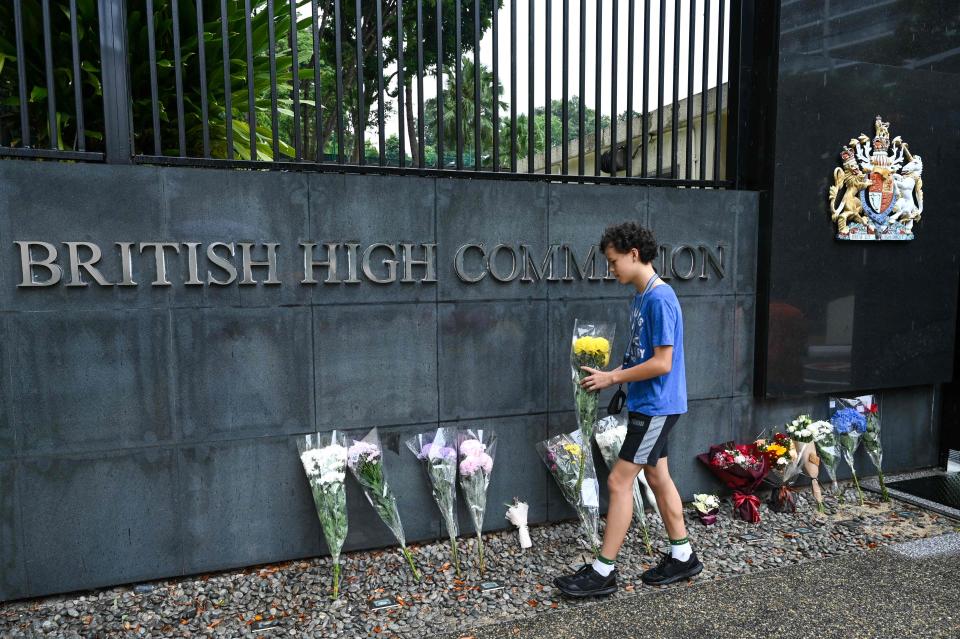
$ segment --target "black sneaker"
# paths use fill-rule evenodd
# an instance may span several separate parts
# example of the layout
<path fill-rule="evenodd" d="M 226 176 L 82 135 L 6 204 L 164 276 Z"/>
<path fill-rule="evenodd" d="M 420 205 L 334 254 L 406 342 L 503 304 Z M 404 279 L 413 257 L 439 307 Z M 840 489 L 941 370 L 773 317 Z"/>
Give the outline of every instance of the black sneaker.
<path fill-rule="evenodd" d="M 590 566 L 586 566 L 586 569 L 582 569 L 568 579 L 557 585 L 559 590 L 566 596 L 576 598 L 582 598 L 596 596 L 603 596 L 613 594 L 617 589 L 617 572 L 615 568 L 608 577 L 603 577 Z"/>
<path fill-rule="evenodd" d="M 641 576 L 642 581 L 648 585 L 667 585 L 684 579 L 688 579 L 698 574 L 703 570 L 703 566 L 693 551 L 687 561 L 681 561 L 674 558 L 669 554 L 665 554 L 657 566 L 644 572 Z"/>
<path fill-rule="evenodd" d="M 574 573 L 569 575 L 564 575 L 554 578 L 553 582 L 556 587 L 560 588 L 574 578 L 584 573 L 592 568 L 591 563 L 585 563 Z"/>

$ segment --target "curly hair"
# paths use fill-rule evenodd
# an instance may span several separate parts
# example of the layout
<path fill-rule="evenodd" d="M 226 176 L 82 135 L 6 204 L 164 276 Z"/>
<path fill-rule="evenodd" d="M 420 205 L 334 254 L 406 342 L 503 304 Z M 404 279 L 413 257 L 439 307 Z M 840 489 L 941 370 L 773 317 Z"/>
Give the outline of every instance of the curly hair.
<path fill-rule="evenodd" d="M 638 251 L 640 260 L 645 263 L 650 263 L 656 259 L 658 252 L 658 244 L 652 231 L 634 222 L 624 222 L 624 223 L 612 226 L 605 229 L 600 242 L 600 247 L 603 252 L 609 246 L 621 253 L 626 253 L 635 247 Z"/>

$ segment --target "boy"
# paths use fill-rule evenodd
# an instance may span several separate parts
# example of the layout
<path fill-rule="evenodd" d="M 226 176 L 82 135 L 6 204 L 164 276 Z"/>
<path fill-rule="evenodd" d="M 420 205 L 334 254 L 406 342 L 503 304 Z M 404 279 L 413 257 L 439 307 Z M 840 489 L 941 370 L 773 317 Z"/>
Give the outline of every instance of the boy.
<path fill-rule="evenodd" d="M 676 294 L 655 272 L 653 262 L 658 253 L 658 245 L 651 231 L 637 224 L 628 222 L 605 229 L 600 245 L 618 282 L 633 285 L 637 292 L 631 306 L 631 339 L 621 367 L 609 372 L 583 367 L 590 374 L 581 381 L 585 389 L 597 392 L 611 386 L 627 382 L 628 431 L 617 462 L 611 471 L 608 482 L 610 499 L 603 545 L 593 564 L 586 564 L 574 574 L 557 578 L 554 585 L 571 598 L 613 594 L 617 589 L 617 572 L 613 564 L 631 523 L 633 483 L 642 468 L 657 501 L 671 545 L 671 553 L 663 557 L 659 564 L 641 575 L 643 582 L 652 585 L 664 585 L 695 576 L 703 567 L 687 540 L 680 497 L 667 467 L 667 442 L 670 431 L 687 408 L 683 347 L 683 326 L 681 310 Z"/>

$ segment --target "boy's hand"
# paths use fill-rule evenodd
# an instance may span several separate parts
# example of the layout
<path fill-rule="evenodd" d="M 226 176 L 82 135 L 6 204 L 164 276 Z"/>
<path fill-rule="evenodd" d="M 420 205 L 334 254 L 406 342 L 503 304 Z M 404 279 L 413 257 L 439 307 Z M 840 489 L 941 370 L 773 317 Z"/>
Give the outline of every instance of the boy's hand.
<path fill-rule="evenodd" d="M 580 368 L 590 374 L 581 381 L 581 385 L 585 390 L 597 392 L 614 385 L 612 372 L 607 372 L 585 366 Z"/>

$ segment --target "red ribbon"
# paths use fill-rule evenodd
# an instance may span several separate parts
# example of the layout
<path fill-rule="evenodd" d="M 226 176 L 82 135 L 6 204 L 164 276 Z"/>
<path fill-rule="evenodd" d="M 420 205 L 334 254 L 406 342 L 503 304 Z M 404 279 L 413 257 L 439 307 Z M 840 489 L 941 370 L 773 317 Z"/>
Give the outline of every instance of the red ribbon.
<path fill-rule="evenodd" d="M 743 519 L 752 523 L 756 523 L 760 521 L 759 510 L 760 501 L 754 494 L 746 494 L 738 492 L 733 492 L 733 500 L 735 508 L 740 513 Z"/>

